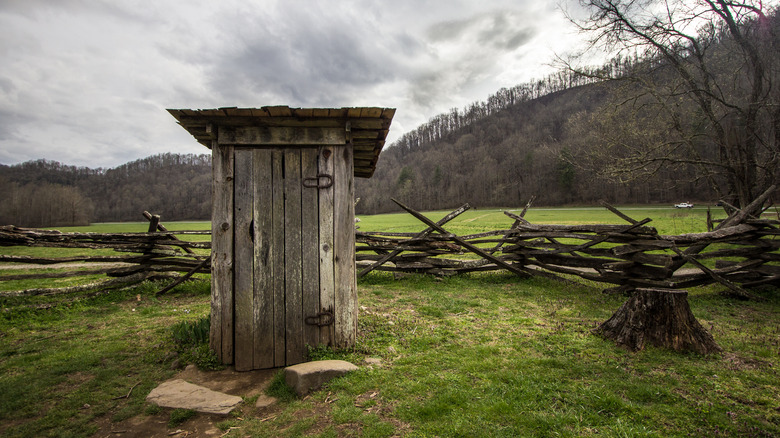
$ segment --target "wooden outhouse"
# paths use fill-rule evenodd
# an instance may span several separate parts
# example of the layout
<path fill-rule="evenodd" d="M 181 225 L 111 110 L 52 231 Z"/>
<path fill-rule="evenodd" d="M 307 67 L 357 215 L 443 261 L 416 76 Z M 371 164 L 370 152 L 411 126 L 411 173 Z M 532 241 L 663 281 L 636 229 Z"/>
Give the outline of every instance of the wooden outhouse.
<path fill-rule="evenodd" d="M 213 189 L 211 272 L 212 276 L 210 345 L 224 364 L 234 364 L 236 370 L 264 369 L 305 362 L 308 346 L 326 345 L 340 348 L 354 346 L 357 329 L 357 297 L 355 273 L 354 176 L 371 177 L 396 110 L 383 108 L 290 108 L 285 105 L 249 109 L 225 108 L 206 110 L 168 110 L 185 129 L 212 151 Z"/>

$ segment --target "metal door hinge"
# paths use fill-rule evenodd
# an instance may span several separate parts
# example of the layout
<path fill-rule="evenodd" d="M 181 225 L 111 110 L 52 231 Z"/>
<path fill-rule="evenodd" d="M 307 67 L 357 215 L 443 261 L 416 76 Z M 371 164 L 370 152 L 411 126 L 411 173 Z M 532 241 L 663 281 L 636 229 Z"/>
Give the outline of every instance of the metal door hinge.
<path fill-rule="evenodd" d="M 325 326 L 332 325 L 334 322 L 334 318 L 332 313 L 328 311 L 323 311 L 325 312 L 321 312 L 314 316 L 310 316 L 305 318 L 305 323 L 308 325 L 315 325 L 320 327 Z"/>

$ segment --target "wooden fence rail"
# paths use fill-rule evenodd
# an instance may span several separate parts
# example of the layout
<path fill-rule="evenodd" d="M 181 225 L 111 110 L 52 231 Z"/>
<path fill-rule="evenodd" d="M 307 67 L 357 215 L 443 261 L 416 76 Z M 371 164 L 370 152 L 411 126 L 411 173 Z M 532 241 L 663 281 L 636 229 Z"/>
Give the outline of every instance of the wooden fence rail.
<path fill-rule="evenodd" d="M 509 229 L 459 236 L 446 230 L 446 223 L 470 208 L 466 204 L 435 223 L 404 204 L 397 203 L 427 227 L 419 233 L 356 232 L 356 258 L 360 277 L 374 270 L 447 276 L 478 271 L 506 270 L 522 277 L 541 276 L 570 281 L 574 277 L 613 285 L 605 291 L 626 293 L 638 288 L 684 289 L 692 286 L 721 283 L 733 294 L 742 298 L 756 298 L 746 289 L 763 284 L 780 285 L 780 221 L 759 219 L 762 207 L 773 191 L 772 187 L 747 208 L 738 210 L 705 233 L 661 235 L 649 224 L 651 219 L 636 220 L 606 204 L 602 204 L 628 223 L 624 225 L 565 225 L 531 224 L 524 216 L 530 204 L 518 215 L 505 212 L 515 222 Z M 150 233 L 70 233 L 5 226 L 0 227 L 0 246 L 25 246 L 113 250 L 126 255 L 88 255 L 61 257 L 37 257 L 0 255 L 0 261 L 43 267 L 57 265 L 62 271 L 5 275 L 0 270 L 0 281 L 107 274 L 112 279 L 91 285 L 54 289 L 33 289 L 11 292 L 0 292 L 0 296 L 35 295 L 124 286 L 151 278 L 174 278 L 177 284 L 193 274 L 210 272 L 209 243 L 181 240 L 176 236 L 207 235 L 209 231 L 169 231 L 159 223 L 159 217 L 143 212 L 150 221 Z"/>
<path fill-rule="evenodd" d="M 0 272 L 0 281 L 44 279 L 105 275 L 109 278 L 77 286 L 58 288 L 40 288 L 0 292 L 0 297 L 44 295 L 125 287 L 149 279 L 176 279 L 187 278 L 196 273 L 210 273 L 209 254 L 198 254 L 197 250 L 204 252 L 210 249 L 210 241 L 198 242 L 181 240 L 176 236 L 197 235 L 209 235 L 211 231 L 181 231 L 171 232 L 159 223 L 159 217 L 143 212 L 150 221 L 150 231 L 145 233 L 63 233 L 58 231 L 23 228 L 12 226 L 0 226 L 0 246 L 26 246 L 30 247 L 86 249 L 82 255 L 56 257 L 0 255 L 0 263 L 8 264 Z M 7 274 L 3 272 L 13 268 L 31 271 L 20 274 Z M 103 251 L 118 252 L 124 255 L 112 255 L 94 254 Z M 40 268 L 58 268 L 52 272 L 40 272 Z M 179 273 L 187 273 L 183 278 Z"/>

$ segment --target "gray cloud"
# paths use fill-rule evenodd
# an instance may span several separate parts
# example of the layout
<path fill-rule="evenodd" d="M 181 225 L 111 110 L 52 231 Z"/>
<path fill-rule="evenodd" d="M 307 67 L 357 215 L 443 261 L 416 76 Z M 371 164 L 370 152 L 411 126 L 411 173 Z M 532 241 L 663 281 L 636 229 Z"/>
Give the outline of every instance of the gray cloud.
<path fill-rule="evenodd" d="M 221 106 L 390 106 L 398 108 L 390 135 L 390 141 L 440 112 L 486 98 L 492 91 L 543 75 L 547 69 L 539 59 L 552 59 L 554 47 L 543 41 L 566 41 L 558 29 L 566 28 L 562 15 L 545 3 L 528 0 L 488 0 L 478 3 L 464 0 L 421 2 L 402 0 L 393 2 L 348 0 L 336 3 L 269 0 L 247 2 L 242 0 L 170 2 L 118 2 L 106 0 L 0 1 L 0 54 L 4 62 L 0 74 L 0 163 L 8 164 L 42 157 L 77 165 L 108 167 L 160 152 L 206 152 L 165 112 L 165 108 L 207 108 Z"/>

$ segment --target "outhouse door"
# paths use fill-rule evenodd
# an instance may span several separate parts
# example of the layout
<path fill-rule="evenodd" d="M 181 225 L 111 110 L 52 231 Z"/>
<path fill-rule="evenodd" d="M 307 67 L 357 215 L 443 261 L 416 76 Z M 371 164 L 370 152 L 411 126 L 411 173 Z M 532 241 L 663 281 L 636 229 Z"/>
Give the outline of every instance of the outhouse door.
<path fill-rule="evenodd" d="M 224 363 L 233 363 L 238 371 L 286 366 L 306 361 L 308 347 L 323 346 L 353 346 L 356 334 L 356 293 L 354 259 L 354 203 L 352 146 L 347 144 L 298 147 L 254 147 L 220 146 L 213 151 L 215 179 L 222 184 L 215 183 L 215 202 L 223 203 L 222 208 L 215 206 L 213 221 L 212 276 L 212 326 L 217 307 L 221 336 L 215 341 L 215 327 L 212 327 L 212 347 Z M 216 193 L 219 189 L 232 190 L 232 195 Z"/>

